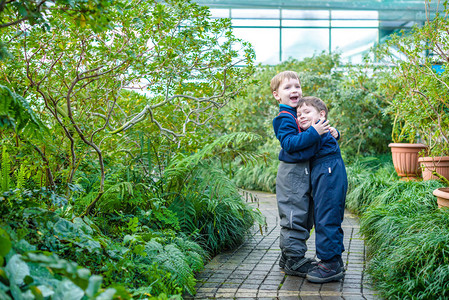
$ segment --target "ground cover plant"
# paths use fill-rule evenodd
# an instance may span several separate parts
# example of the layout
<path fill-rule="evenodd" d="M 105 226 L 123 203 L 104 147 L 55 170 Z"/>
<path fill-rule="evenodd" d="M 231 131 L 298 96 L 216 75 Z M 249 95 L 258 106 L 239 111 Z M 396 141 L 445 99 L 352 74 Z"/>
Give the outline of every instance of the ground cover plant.
<path fill-rule="evenodd" d="M 350 180 L 347 207 L 361 215 L 361 231 L 364 236 L 368 250 L 369 263 L 367 268 L 375 288 L 387 299 L 446 299 L 449 295 L 449 290 L 447 284 L 449 277 L 449 258 L 447 250 L 449 246 L 449 211 L 445 209 L 438 209 L 436 199 L 431 193 L 435 189 L 444 185 L 439 181 L 400 181 L 394 171 L 391 161 L 372 159 L 358 162 L 348 168 L 348 176 Z"/>
<path fill-rule="evenodd" d="M 249 45 L 233 36 L 229 20 L 211 20 L 209 10 L 189 1 L 178 0 L 161 2 L 141 1 L 63 1 L 13 1 L 0 5 L 2 32 L 0 94 L 0 214 L 0 297 L 7 299 L 57 299 L 70 296 L 74 299 L 180 298 L 183 293 L 195 294 L 195 275 L 211 255 L 239 244 L 255 221 L 264 222 L 258 212 L 244 201 L 240 191 L 224 170 L 235 157 L 250 162 L 258 157 L 242 147 L 259 139 L 256 134 L 235 132 L 227 135 L 217 130 L 211 121 L 252 79 L 254 53 Z"/>

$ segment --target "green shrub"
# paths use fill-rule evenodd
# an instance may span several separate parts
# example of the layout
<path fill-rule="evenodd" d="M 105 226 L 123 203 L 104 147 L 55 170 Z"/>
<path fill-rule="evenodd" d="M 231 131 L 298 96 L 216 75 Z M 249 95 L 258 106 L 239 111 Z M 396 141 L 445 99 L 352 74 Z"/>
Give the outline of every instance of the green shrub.
<path fill-rule="evenodd" d="M 390 161 L 374 160 L 367 161 L 360 161 L 349 167 L 350 190 L 348 194 L 347 207 L 361 214 L 361 232 L 365 238 L 369 256 L 368 270 L 375 287 L 385 299 L 447 299 L 449 295 L 449 287 L 447 283 L 449 278 L 449 209 L 437 209 L 436 199 L 431 192 L 444 184 L 434 181 L 400 181 L 395 174 Z"/>
<path fill-rule="evenodd" d="M 235 167 L 233 181 L 240 187 L 244 189 L 265 191 L 275 193 L 277 172 L 279 164 L 278 156 L 280 147 L 279 142 L 276 138 L 273 138 L 267 142 L 257 151 L 266 153 L 266 158 L 264 161 L 260 160 L 259 162 L 245 165 L 236 160 L 234 166 Z"/>
<path fill-rule="evenodd" d="M 359 214 L 363 213 L 375 200 L 380 191 L 383 191 L 391 182 L 397 178 L 394 172 L 394 169 L 391 160 L 387 163 L 383 164 L 382 162 L 385 158 L 380 159 L 375 157 L 368 157 L 366 158 L 360 158 L 353 163 L 347 166 L 348 180 L 348 191 L 346 201 L 346 207 L 352 211 Z"/>
<path fill-rule="evenodd" d="M 177 214 L 181 228 L 185 233 L 194 235 L 199 243 L 214 255 L 222 250 L 232 248 L 240 244 L 256 220 L 261 225 L 263 221 L 262 214 L 244 202 L 238 188 L 223 169 L 217 168 L 218 163 L 217 158 L 221 157 L 223 153 L 227 153 L 225 146 L 229 143 L 233 143 L 232 149 L 238 153 L 238 149 L 232 141 L 243 139 L 251 139 L 253 135 L 244 133 L 235 133 L 220 137 L 213 143 L 194 154 L 189 156 L 179 156 L 173 160 L 170 166 L 166 169 L 167 183 L 171 192 L 169 209 Z"/>
<path fill-rule="evenodd" d="M 74 260 L 94 274 L 98 293 L 102 281 L 106 288 L 118 288 L 128 290 L 133 296 L 148 295 L 180 295 L 185 292 L 194 294 L 195 279 L 194 274 L 202 269 L 204 260 L 207 256 L 206 252 L 197 244 L 184 235 L 167 227 L 159 230 L 145 225 L 147 216 L 144 212 L 135 216 L 114 214 L 106 214 L 91 219 L 86 217 L 67 219 L 60 215 L 73 215 L 65 210 L 50 211 L 42 207 L 38 207 L 36 202 L 13 193 L 4 193 L 0 203 L 2 215 L 1 227 L 7 229 L 11 236 L 12 248 L 26 260 L 30 251 L 37 251 L 52 256 L 45 260 L 42 255 L 31 262 L 41 267 L 46 267 L 48 263 L 60 265 L 59 260 L 71 266 Z M 113 227 L 117 227 L 113 235 L 106 235 L 102 228 Z M 56 292 L 58 287 L 53 285 L 44 288 Z M 33 280 L 39 282 L 43 280 L 39 272 Z M 30 246 L 23 249 L 22 244 Z M 25 286 L 19 287 L 25 292 Z M 83 279 L 91 280 L 84 275 Z"/>

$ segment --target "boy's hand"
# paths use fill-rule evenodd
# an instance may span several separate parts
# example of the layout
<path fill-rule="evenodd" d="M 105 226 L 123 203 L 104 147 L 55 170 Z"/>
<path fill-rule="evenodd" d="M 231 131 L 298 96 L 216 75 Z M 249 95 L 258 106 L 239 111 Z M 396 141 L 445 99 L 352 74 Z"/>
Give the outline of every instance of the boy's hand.
<path fill-rule="evenodd" d="M 331 127 L 330 126 L 329 131 L 334 138 L 337 139 L 339 135 L 338 131 L 335 129 L 337 128 Z"/>
<path fill-rule="evenodd" d="M 317 123 L 312 125 L 313 128 L 317 131 L 319 135 L 321 135 L 328 132 L 330 128 L 329 121 L 327 120 L 322 120 L 320 119 Z"/>

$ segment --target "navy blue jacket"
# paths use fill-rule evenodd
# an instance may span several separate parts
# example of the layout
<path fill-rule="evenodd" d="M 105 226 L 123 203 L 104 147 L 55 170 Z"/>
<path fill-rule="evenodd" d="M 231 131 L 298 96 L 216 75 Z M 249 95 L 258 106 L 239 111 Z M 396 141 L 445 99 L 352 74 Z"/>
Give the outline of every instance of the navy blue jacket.
<path fill-rule="evenodd" d="M 294 163 L 306 161 L 312 158 L 318 151 L 321 145 L 321 138 L 317 131 L 312 127 L 305 131 L 300 133 L 296 121 L 296 109 L 286 105 L 280 104 L 280 111 L 286 111 L 292 114 L 291 115 L 287 113 L 280 113 L 273 121 L 273 126 L 276 136 L 280 142 L 282 148 L 279 154 L 279 160 L 289 163 Z"/>
<path fill-rule="evenodd" d="M 336 139 L 332 136 L 330 132 L 328 132 L 322 135 L 319 144 L 319 149 L 311 159 L 312 163 L 321 159 L 324 157 L 336 154 L 340 155 L 340 149 L 337 141 L 340 137 L 340 133 L 339 135 L 337 139 Z M 314 127 L 310 127 L 309 129 Z"/>

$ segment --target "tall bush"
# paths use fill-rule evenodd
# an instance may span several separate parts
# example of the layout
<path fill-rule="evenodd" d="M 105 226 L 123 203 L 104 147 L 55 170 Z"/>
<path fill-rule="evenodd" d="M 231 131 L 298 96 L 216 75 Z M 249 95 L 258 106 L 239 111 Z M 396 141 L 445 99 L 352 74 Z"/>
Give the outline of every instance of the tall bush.
<path fill-rule="evenodd" d="M 108 10 L 107 17 L 110 21 L 105 29 L 99 30 L 64 13 L 63 9 L 49 10 L 48 30 L 43 30 L 37 26 L 8 26 L 4 34 L 10 41 L 8 49 L 13 57 L 4 61 L 0 68 L 4 75 L 0 83 L 29 101 L 47 127 L 51 128 L 52 134 L 35 139 L 21 132 L 16 133 L 24 140 L 34 145 L 51 165 L 48 172 L 65 169 L 57 183 L 71 184 L 82 159 L 97 159 L 99 181 L 98 194 L 86 208 L 85 214 L 89 213 L 104 192 L 105 172 L 105 152 L 115 148 L 118 140 L 126 139 L 124 132 L 144 120 L 148 120 L 152 131 L 161 133 L 174 140 L 195 131 L 195 127 L 206 124 L 218 110 L 227 104 L 239 91 L 252 71 L 251 67 L 254 54 L 249 46 L 232 35 L 229 20 L 210 20 L 209 10 L 189 1 L 174 0 L 162 3 L 143 1 L 120 1 Z M 15 18 L 14 10 L 8 10 L 8 17 Z M 235 64 L 246 64 L 247 68 L 236 68 Z M 52 159 L 63 156 L 62 162 Z"/>
<path fill-rule="evenodd" d="M 411 32 L 407 34 L 403 33 L 395 34 L 381 47 L 376 52 L 378 58 L 392 65 L 392 82 L 384 86 L 385 91 L 397 90 L 396 95 L 391 103 L 391 109 L 396 119 L 401 120 L 411 140 L 417 134 L 428 147 L 431 156 L 442 156 L 449 155 L 449 110 L 448 85 L 449 79 L 448 75 L 449 59 L 447 55 L 449 49 L 447 32 L 449 28 L 447 0 L 443 3 L 437 2 L 444 7 L 444 11 L 435 15 L 434 19 L 429 17 L 423 26 L 415 26 Z M 426 3 L 428 17 L 430 14 L 430 1 Z"/>

